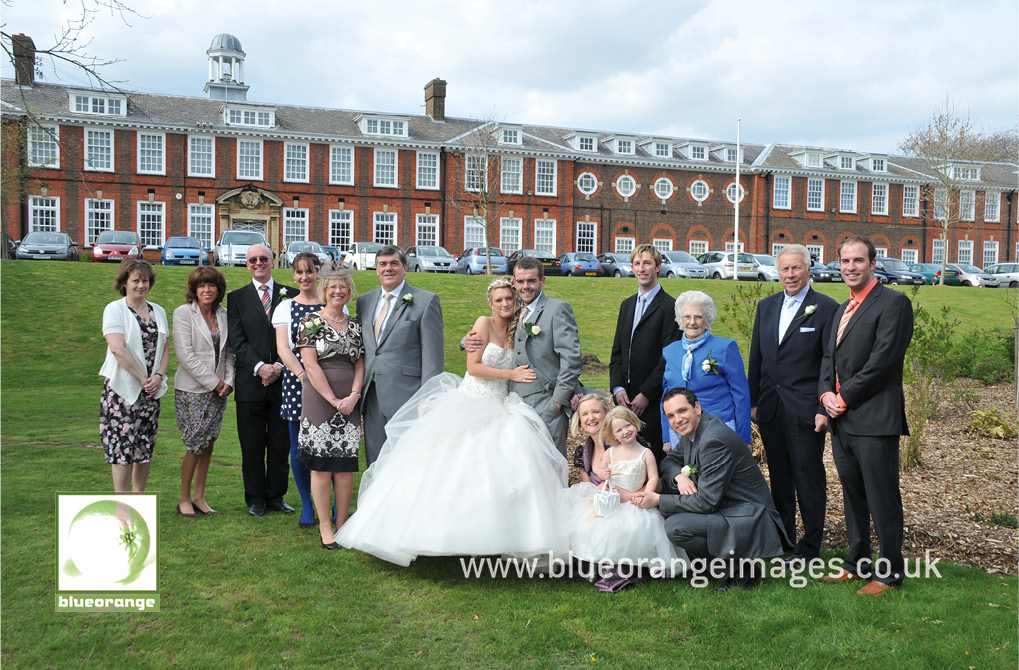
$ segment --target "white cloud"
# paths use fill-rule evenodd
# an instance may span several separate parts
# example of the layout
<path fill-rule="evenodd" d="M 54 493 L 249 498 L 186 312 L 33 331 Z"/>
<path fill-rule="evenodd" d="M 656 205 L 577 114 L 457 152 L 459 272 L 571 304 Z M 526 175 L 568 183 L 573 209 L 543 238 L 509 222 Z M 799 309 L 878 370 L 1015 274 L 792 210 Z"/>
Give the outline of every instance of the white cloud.
<path fill-rule="evenodd" d="M 137 0 L 132 6 L 149 19 L 132 19 L 130 28 L 114 17 L 99 14 L 89 30 L 91 54 L 124 60 L 106 72 L 130 89 L 201 96 L 207 70 L 205 51 L 215 33 L 228 32 L 239 38 L 246 52 L 245 72 L 250 100 L 411 113 L 422 111 L 424 84 L 437 75 L 448 81 L 447 114 L 482 118 L 490 113 L 517 122 L 722 139 L 734 137 L 736 117 L 742 117 L 744 141 L 816 144 L 870 151 L 891 151 L 908 126 L 923 123 L 947 92 L 988 129 L 1016 123 L 1019 62 L 1016 45 L 1017 5 L 1012 1 L 858 0 L 852 3 L 730 0 L 621 2 L 611 0 L 430 2 L 409 3 L 385 0 L 370 3 L 258 0 Z M 58 0 L 17 0 L 4 12 L 5 31 L 30 33 L 42 47 L 74 6 Z"/>

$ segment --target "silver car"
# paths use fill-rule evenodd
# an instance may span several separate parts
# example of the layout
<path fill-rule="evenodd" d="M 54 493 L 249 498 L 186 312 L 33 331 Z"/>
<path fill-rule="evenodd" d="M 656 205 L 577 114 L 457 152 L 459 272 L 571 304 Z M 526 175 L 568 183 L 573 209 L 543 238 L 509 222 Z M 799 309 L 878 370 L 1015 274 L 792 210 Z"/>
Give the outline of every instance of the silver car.
<path fill-rule="evenodd" d="M 991 274 L 986 274 L 978 267 L 973 265 L 959 264 L 947 264 L 946 268 L 958 271 L 962 286 L 996 288 L 999 286 L 999 280 Z"/>
<path fill-rule="evenodd" d="M 738 262 L 734 251 L 710 251 L 701 255 L 696 260 L 706 268 L 709 278 L 718 279 L 732 279 L 734 271 L 734 263 L 738 263 L 738 279 L 743 280 L 758 280 L 757 261 L 750 253 L 738 253 Z"/>
<path fill-rule="evenodd" d="M 322 246 L 317 242 L 305 241 L 292 241 L 286 245 L 280 255 L 278 267 L 283 268 L 291 267 L 298 254 L 305 252 L 314 253 L 324 265 L 332 260 L 332 256 L 324 250 Z"/>
<path fill-rule="evenodd" d="M 762 281 L 768 281 L 779 282 L 780 278 L 775 257 L 768 254 L 751 254 L 756 260 L 758 264 L 758 279 Z"/>
<path fill-rule="evenodd" d="M 17 247 L 15 258 L 20 259 L 30 259 L 76 261 L 79 255 L 77 244 L 64 232 L 35 231 L 27 234 Z"/>
<path fill-rule="evenodd" d="M 223 232 L 213 251 L 213 261 L 215 266 L 246 266 L 246 251 L 252 246 L 258 244 L 268 246 L 263 235 L 259 232 L 244 230 L 232 230 Z"/>
<path fill-rule="evenodd" d="M 1019 263 L 999 263 L 989 266 L 983 270 L 985 274 L 993 275 L 999 282 L 1000 287 L 1016 288 L 1019 287 Z"/>
<path fill-rule="evenodd" d="M 658 277 L 673 278 L 683 278 L 702 279 L 708 276 L 708 270 L 688 253 L 683 251 L 667 251 L 662 253 L 662 264 Z"/>
<path fill-rule="evenodd" d="M 452 273 L 456 271 L 456 259 L 443 246 L 415 246 L 407 249 L 406 253 L 408 261 L 408 270 L 412 272 L 435 272 Z"/>

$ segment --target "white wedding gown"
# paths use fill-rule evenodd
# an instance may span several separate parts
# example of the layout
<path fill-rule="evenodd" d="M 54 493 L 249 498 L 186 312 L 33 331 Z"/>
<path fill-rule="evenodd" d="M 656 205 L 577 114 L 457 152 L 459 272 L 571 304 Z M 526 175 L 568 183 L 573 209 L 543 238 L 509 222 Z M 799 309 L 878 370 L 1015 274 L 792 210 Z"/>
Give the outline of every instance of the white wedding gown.
<path fill-rule="evenodd" d="M 376 462 L 362 476 L 355 512 L 336 534 L 336 542 L 406 567 L 417 556 L 473 555 L 504 555 L 524 557 L 563 552 L 568 548 L 557 519 L 560 492 L 568 481 L 568 463 L 558 451 L 538 414 L 514 393 L 508 393 L 506 380 L 493 380 L 443 373 L 427 381 L 386 426 L 387 439 Z M 481 356 L 484 365 L 502 369 L 514 368 L 512 350 L 489 343 Z"/>

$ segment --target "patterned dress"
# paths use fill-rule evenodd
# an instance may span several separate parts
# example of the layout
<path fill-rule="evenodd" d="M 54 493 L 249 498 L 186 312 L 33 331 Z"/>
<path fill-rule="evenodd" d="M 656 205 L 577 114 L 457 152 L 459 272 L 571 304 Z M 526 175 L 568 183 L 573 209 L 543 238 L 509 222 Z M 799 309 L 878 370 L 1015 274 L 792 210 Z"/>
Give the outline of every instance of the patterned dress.
<path fill-rule="evenodd" d="M 113 465 L 126 465 L 150 462 L 158 430 L 158 420 L 160 409 L 160 399 L 151 399 L 143 392 L 132 406 L 111 388 L 108 379 L 104 382 L 100 405 L 100 436 L 107 463 Z M 155 355 L 159 333 L 154 310 L 150 305 L 150 318 L 147 323 L 129 306 L 141 330 L 143 350 L 147 376 L 151 376 L 155 363 Z"/>
<path fill-rule="evenodd" d="M 178 428 L 182 434 L 182 440 L 188 452 L 200 456 L 214 439 L 218 439 L 228 398 L 218 395 L 215 390 L 204 392 L 188 392 L 177 389 L 175 393 L 174 400 Z M 218 369 L 220 354 L 221 333 L 217 330 L 212 336 L 215 358 L 213 369 Z"/>
<path fill-rule="evenodd" d="M 360 439 L 360 412 L 357 408 L 349 415 L 341 414 L 317 392 L 306 374 L 302 376 L 304 381 L 302 393 L 301 420 L 298 441 L 298 460 L 312 471 L 353 472 L 358 470 L 358 450 Z M 325 319 L 315 314 L 309 314 L 300 321 L 295 345 L 297 349 L 315 347 L 319 364 L 336 396 L 342 399 L 351 393 L 354 377 L 354 365 L 365 353 L 359 322 L 349 318 L 347 328 L 339 332 L 332 328 Z"/>

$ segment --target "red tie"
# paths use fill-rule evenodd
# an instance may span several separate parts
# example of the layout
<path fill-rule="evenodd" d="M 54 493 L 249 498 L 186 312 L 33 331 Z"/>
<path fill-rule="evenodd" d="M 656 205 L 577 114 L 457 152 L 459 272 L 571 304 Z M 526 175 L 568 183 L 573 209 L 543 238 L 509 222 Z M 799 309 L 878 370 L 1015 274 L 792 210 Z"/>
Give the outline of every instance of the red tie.
<path fill-rule="evenodd" d="M 837 332 L 837 337 L 836 344 L 840 343 L 846 328 L 857 308 L 859 304 L 856 300 L 851 299 L 848 304 L 840 320 Z"/>
<path fill-rule="evenodd" d="M 261 294 L 261 301 L 266 314 L 266 318 L 272 320 L 270 319 L 271 307 L 271 299 L 269 293 L 269 286 L 267 285 L 260 286 Z"/>

